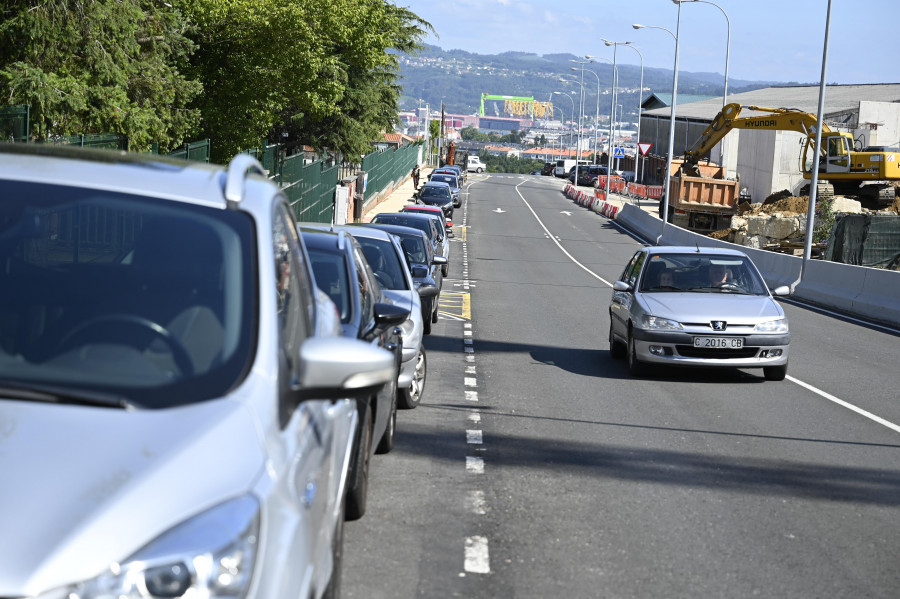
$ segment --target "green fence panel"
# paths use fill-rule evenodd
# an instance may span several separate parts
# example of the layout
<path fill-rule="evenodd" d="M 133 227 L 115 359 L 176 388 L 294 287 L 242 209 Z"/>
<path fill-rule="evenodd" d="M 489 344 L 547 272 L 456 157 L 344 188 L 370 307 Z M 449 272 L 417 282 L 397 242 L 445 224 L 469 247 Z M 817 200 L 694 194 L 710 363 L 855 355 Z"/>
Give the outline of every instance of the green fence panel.
<path fill-rule="evenodd" d="M 182 147 L 167 154 L 167 156 L 171 157 L 203 162 L 209 162 L 210 150 L 210 139 L 200 140 L 200 141 L 185 143 Z"/>
<path fill-rule="evenodd" d="M 367 173 L 367 184 L 364 196 L 364 203 L 369 201 L 380 194 L 391 185 L 400 181 L 410 173 L 418 158 L 418 145 L 409 145 L 398 149 L 390 149 L 377 151 L 364 156 L 362 160 L 361 169 Z"/>
<path fill-rule="evenodd" d="M 30 123 L 30 107 L 27 105 L 15 105 L 13 106 L 0 107 L 0 141 L 27 142 Z"/>
<path fill-rule="evenodd" d="M 299 222 L 309 222 L 332 223 L 333 217 L 334 197 L 338 170 L 336 166 L 325 169 L 323 161 L 317 161 L 304 165 L 304 154 L 298 154 L 293 156 L 285 157 L 282 163 L 280 176 L 276 180 L 289 200 L 295 219 Z"/>
<path fill-rule="evenodd" d="M 50 143 L 100 149 L 119 150 L 128 151 L 128 137 L 123 135 L 109 133 L 111 134 L 83 134 L 64 137 L 52 140 Z"/>

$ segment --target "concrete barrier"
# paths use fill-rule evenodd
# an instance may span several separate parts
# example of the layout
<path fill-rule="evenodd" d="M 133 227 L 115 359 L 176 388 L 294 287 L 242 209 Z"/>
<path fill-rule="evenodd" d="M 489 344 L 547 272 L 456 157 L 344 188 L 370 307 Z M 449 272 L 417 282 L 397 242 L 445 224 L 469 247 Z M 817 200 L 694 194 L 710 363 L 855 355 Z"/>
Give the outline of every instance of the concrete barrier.
<path fill-rule="evenodd" d="M 795 287 L 792 297 L 858 317 L 900 327 L 900 272 L 810 259 L 805 270 L 803 281 Z M 674 245 L 714 247 L 725 247 L 740 250 L 749 255 L 760 271 L 769 287 L 791 285 L 800 278 L 802 261 L 799 257 L 746 247 L 700 235 L 672 225 L 667 225 L 660 245 Z M 630 204 L 625 204 L 615 220 L 651 244 L 655 244 L 660 233 L 662 222 L 659 218 Z"/>

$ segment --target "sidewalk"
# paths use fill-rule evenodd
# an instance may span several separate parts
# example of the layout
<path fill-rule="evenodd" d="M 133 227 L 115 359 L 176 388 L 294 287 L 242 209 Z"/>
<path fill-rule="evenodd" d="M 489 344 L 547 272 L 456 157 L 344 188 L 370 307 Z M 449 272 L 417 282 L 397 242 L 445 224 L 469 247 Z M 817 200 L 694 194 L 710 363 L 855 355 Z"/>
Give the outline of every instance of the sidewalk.
<path fill-rule="evenodd" d="M 413 197 L 415 190 L 411 176 L 408 176 L 398 187 L 381 199 L 374 205 L 369 207 L 367 211 L 362 215 L 361 222 L 369 222 L 377 213 L 387 213 L 398 212 L 407 205 L 416 203 Z M 434 167 L 422 167 L 420 170 L 420 178 L 419 182 L 420 188 L 427 180 Z"/>

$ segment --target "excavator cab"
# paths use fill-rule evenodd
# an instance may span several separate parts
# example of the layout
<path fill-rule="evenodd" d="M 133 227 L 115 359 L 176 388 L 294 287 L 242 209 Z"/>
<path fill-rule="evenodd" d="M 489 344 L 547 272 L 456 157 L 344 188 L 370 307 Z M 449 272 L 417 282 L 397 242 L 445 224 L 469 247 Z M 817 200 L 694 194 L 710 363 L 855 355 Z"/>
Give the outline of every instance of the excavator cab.
<path fill-rule="evenodd" d="M 851 152 L 853 148 L 852 138 L 845 133 L 835 132 L 823 133 L 821 141 L 821 152 L 819 166 L 819 173 L 849 173 L 851 165 Z M 814 137 L 810 136 L 805 139 L 803 155 L 804 174 L 810 174 L 813 167 Z"/>

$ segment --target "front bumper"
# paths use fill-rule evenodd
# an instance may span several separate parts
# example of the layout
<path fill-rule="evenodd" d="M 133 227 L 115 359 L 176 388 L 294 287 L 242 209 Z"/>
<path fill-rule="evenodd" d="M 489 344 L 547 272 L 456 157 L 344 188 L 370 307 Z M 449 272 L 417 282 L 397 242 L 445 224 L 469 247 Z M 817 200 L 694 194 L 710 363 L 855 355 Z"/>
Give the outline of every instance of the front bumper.
<path fill-rule="evenodd" d="M 659 332 L 634 328 L 633 333 L 636 358 L 643 362 L 662 364 L 708 367 L 758 368 L 782 365 L 788 363 L 790 338 L 789 334 L 718 335 L 724 337 L 743 337 L 743 348 L 738 350 L 730 349 L 702 349 L 693 347 L 693 337 L 714 335 L 673 331 Z"/>

